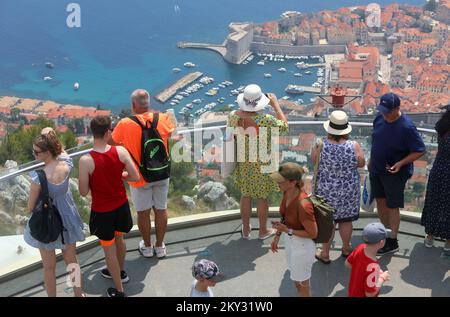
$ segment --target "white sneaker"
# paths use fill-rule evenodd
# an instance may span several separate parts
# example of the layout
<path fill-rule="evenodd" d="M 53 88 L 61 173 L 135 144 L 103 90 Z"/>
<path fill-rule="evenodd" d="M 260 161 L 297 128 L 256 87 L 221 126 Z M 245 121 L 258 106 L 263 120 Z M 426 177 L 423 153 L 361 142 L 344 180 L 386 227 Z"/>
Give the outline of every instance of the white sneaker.
<path fill-rule="evenodd" d="M 164 242 L 161 247 L 156 247 L 156 246 L 154 247 L 156 255 L 157 255 L 157 258 L 162 258 L 166 256 L 166 248 Z"/>
<path fill-rule="evenodd" d="M 424 239 L 424 243 L 425 247 L 430 248 L 432 248 L 434 243 L 434 241 L 433 236 L 430 240 L 427 235 Z"/>
<path fill-rule="evenodd" d="M 153 251 L 153 247 L 152 246 L 146 247 L 144 242 L 142 239 L 139 244 L 139 251 L 141 254 L 143 256 L 147 258 L 153 257 L 154 253 Z"/>

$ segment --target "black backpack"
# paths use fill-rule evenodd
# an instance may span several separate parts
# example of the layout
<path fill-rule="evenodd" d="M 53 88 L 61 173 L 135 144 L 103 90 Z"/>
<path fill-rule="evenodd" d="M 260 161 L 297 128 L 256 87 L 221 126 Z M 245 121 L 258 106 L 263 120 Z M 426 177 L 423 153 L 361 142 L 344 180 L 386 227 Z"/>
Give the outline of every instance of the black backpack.
<path fill-rule="evenodd" d="M 64 228 L 61 215 L 49 196 L 47 180 L 45 171 L 41 170 L 37 171 L 41 186 L 41 191 L 37 202 L 29 222 L 30 233 L 33 238 L 42 243 L 48 243 L 56 241 L 61 235 L 62 244 L 64 244 L 64 238 L 63 234 Z"/>
<path fill-rule="evenodd" d="M 171 163 L 169 155 L 167 153 L 166 146 L 157 129 L 159 117 L 159 113 L 155 113 L 153 117 L 153 122 L 146 121 L 145 126 L 142 124 L 136 116 L 128 117 L 138 124 L 142 128 L 141 141 L 141 163 L 140 165 L 130 152 L 131 156 L 136 164 L 139 168 L 139 170 L 144 179 L 148 183 L 166 179 L 170 177 L 170 173 Z"/>

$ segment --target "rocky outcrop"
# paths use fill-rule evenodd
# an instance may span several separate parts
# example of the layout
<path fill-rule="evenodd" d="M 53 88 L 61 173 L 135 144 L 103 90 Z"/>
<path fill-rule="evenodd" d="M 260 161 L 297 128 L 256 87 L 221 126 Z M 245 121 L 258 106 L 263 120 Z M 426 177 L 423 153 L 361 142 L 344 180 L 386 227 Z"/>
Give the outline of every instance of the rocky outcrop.
<path fill-rule="evenodd" d="M 181 198 L 181 203 L 183 206 L 185 208 L 190 211 L 191 211 L 195 210 L 196 206 L 194 199 L 186 195 L 183 195 Z"/>
<path fill-rule="evenodd" d="M 219 210 L 238 209 L 240 205 L 233 199 L 235 198 L 229 197 L 226 193 L 227 189 L 222 183 L 210 181 L 200 186 L 199 190 L 197 194 L 197 198 L 202 200 L 207 203 L 213 206 L 214 210 L 219 211 Z"/>

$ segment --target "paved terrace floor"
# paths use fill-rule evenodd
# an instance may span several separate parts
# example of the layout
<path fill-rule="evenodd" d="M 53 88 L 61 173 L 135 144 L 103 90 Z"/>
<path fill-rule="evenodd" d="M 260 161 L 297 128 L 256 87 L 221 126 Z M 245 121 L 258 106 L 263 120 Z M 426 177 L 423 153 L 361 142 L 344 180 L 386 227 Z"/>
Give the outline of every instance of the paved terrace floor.
<path fill-rule="evenodd" d="M 261 242 L 257 238 L 257 231 L 253 230 L 251 241 L 243 240 L 240 236 L 240 220 L 230 220 L 222 222 L 169 231 L 167 237 L 168 256 L 161 260 L 154 258 L 149 259 L 141 257 L 137 250 L 139 238 L 130 238 L 126 240 L 129 251 L 126 260 L 126 268 L 131 280 L 124 286 L 128 296 L 170 296 L 181 297 L 188 296 L 193 279 L 189 268 L 196 259 L 207 258 L 216 262 L 226 276 L 226 280 L 216 286 L 213 291 L 217 297 L 237 296 L 252 297 L 282 296 L 287 297 L 297 296 L 286 269 L 285 254 L 282 240 L 280 253 L 274 255 L 270 250 L 271 238 Z M 391 279 L 382 289 L 381 296 L 450 296 L 450 259 L 440 257 L 444 243 L 439 241 L 433 249 L 425 249 L 422 239 L 423 228 L 416 224 L 403 221 L 400 230 L 406 233 L 400 235 L 400 251 L 395 254 L 382 257 L 380 261 L 382 268 L 390 271 Z M 344 266 L 344 260 L 340 255 L 340 240 L 338 239 L 331 255 L 333 261 L 329 266 L 318 262 L 314 263 L 312 273 L 312 296 L 346 296 L 349 277 L 349 271 Z M 106 289 L 112 286 L 112 281 L 103 279 L 98 272 L 105 266 L 102 249 L 97 246 L 79 254 L 82 266 L 84 289 L 88 296 L 105 296 Z M 0 287 L 0 296 L 46 296 L 42 284 L 42 268 L 5 283 Z M 362 218 L 355 223 L 355 230 L 352 242 L 354 246 L 361 244 L 361 229 L 374 219 Z M 71 292 L 66 290 L 65 277 L 59 277 L 57 283 L 58 296 L 72 296 Z M 62 263 L 58 263 L 58 271 L 60 275 L 65 271 Z M 253 228 L 257 228 L 257 219 L 252 219 Z"/>

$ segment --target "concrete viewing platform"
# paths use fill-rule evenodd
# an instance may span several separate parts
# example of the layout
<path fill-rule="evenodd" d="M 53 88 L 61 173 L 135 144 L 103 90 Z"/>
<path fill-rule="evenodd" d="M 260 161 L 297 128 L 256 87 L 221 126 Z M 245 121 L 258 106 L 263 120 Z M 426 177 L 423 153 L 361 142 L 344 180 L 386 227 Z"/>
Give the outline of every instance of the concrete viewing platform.
<path fill-rule="evenodd" d="M 176 82 L 167 88 L 165 89 L 155 97 L 160 102 L 164 103 L 168 100 L 174 95 L 175 95 L 178 90 L 182 89 L 196 80 L 202 76 L 204 74 L 201 72 L 194 72 L 188 74 L 180 79 Z"/>
<path fill-rule="evenodd" d="M 126 262 L 126 270 L 131 280 L 124 286 L 128 296 L 169 296 L 188 297 L 192 281 L 191 268 L 194 261 L 203 258 L 211 259 L 217 263 L 227 278 L 213 289 L 215 296 L 262 297 L 291 297 L 297 295 L 286 266 L 284 243 L 282 238 L 279 252 L 274 254 L 270 250 L 271 238 L 263 241 L 257 239 L 257 218 L 251 220 L 253 229 L 250 240 L 243 240 L 240 235 L 241 225 L 239 210 L 202 214 L 170 219 L 166 242 L 168 254 L 165 259 L 144 258 L 138 253 L 137 248 L 140 238 L 138 232 L 134 231 L 127 235 L 126 240 L 128 251 Z M 440 257 L 444 242 L 436 242 L 435 248 L 427 249 L 423 243 L 423 229 L 418 223 L 418 217 L 411 215 L 402 215 L 402 220 L 399 237 L 400 251 L 394 254 L 382 256 L 380 260 L 381 269 L 390 271 L 391 279 L 381 289 L 381 296 L 393 297 L 398 296 L 450 296 L 450 259 Z M 329 266 L 316 261 L 313 266 L 311 282 L 313 296 L 320 297 L 334 296 L 341 297 L 346 296 L 350 272 L 344 265 L 344 259 L 340 255 L 341 241 L 337 239 L 331 253 L 332 262 Z M 105 267 L 104 254 L 97 241 L 91 241 L 89 246 L 79 249 L 78 254 L 82 270 L 84 290 L 89 297 L 106 296 L 106 288 L 113 286 L 112 282 L 101 277 L 100 270 Z M 40 297 L 46 295 L 42 285 L 43 273 L 41 268 L 35 268 L 18 274 L 6 281 L 1 281 L 0 296 Z M 361 230 L 368 223 L 377 221 L 376 213 L 361 213 L 361 218 L 355 222 L 352 243 L 354 247 L 362 243 Z M 58 296 L 68 297 L 74 295 L 65 285 L 65 268 L 61 259 L 57 264 L 57 288 Z M 271 215 L 276 216 L 275 208 L 271 208 Z"/>

